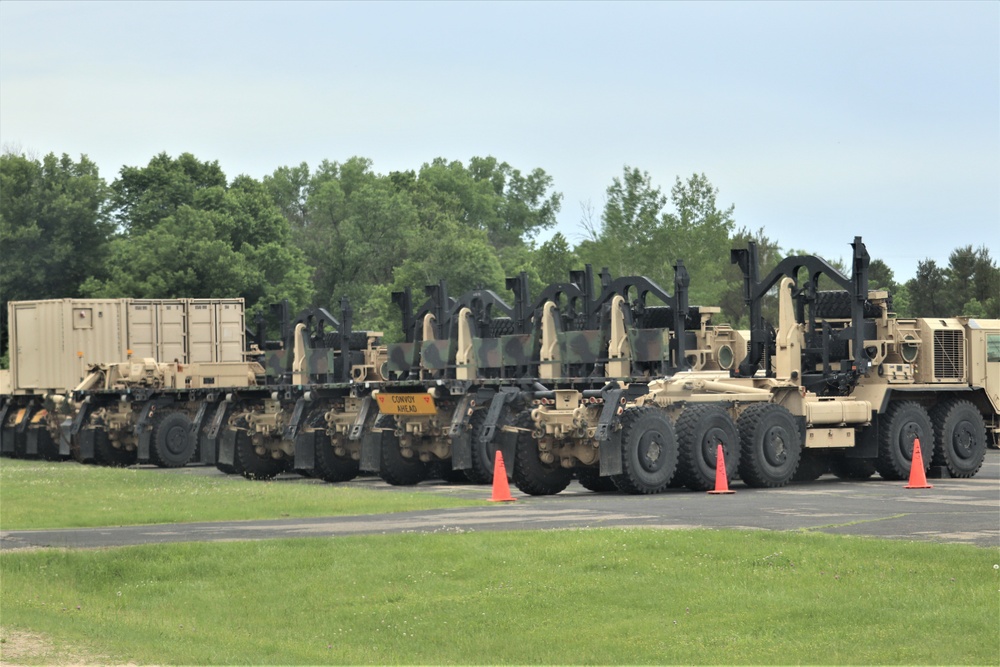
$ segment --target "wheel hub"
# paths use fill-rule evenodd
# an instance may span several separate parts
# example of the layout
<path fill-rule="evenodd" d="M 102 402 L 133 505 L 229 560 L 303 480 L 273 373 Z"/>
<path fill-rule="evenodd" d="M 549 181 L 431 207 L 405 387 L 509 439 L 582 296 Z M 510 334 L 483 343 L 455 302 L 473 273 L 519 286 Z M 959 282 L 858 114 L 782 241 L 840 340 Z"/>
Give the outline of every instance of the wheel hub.
<path fill-rule="evenodd" d="M 975 431 L 969 422 L 964 421 L 957 425 L 952 438 L 953 449 L 956 455 L 963 459 L 967 459 L 972 458 L 974 451 L 974 447 L 976 440 Z"/>
<path fill-rule="evenodd" d="M 769 464 L 775 466 L 780 466 L 785 463 L 788 455 L 785 430 L 779 427 L 774 427 L 768 431 L 764 444 L 764 455 Z"/>
<path fill-rule="evenodd" d="M 184 452 L 187 446 L 187 430 L 180 427 L 175 427 L 168 432 L 166 438 L 166 447 L 171 454 L 180 454 Z"/>
<path fill-rule="evenodd" d="M 702 442 L 702 453 L 703 459 L 713 470 L 716 465 L 718 446 L 722 445 L 725 452 L 726 447 L 726 434 L 724 430 L 720 428 L 712 428 L 706 434 Z"/>
<path fill-rule="evenodd" d="M 639 457 L 639 461 L 643 469 L 648 472 L 656 472 L 663 466 L 666 458 L 663 454 L 663 449 L 661 441 L 661 435 L 657 432 L 652 432 L 643 435 L 640 441 L 638 451 Z"/>

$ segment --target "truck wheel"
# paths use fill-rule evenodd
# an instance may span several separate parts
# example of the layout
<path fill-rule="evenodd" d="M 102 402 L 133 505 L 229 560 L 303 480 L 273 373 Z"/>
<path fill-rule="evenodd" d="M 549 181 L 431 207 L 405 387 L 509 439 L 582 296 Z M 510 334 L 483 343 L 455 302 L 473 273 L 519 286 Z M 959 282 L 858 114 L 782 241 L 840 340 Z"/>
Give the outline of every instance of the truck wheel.
<path fill-rule="evenodd" d="M 600 476 L 598 467 L 577 468 L 577 480 L 583 487 L 591 491 L 600 493 L 611 492 L 616 492 L 618 488 L 611 476 Z"/>
<path fill-rule="evenodd" d="M 530 416 L 530 412 L 524 411 L 517 417 L 516 425 L 524 430 L 519 431 L 516 443 L 513 479 L 518 489 L 530 495 L 551 495 L 559 493 L 567 487 L 572 478 L 572 470 L 561 467 L 558 461 L 551 464 L 544 463 L 539 457 L 538 443 L 532 435 L 533 421 Z"/>
<path fill-rule="evenodd" d="M 792 482 L 809 482 L 814 481 L 830 470 L 830 462 L 826 452 L 804 449 L 801 454 L 799 466 L 792 478 Z"/>
<path fill-rule="evenodd" d="M 732 418 L 722 406 L 710 404 L 692 404 L 684 409 L 677 421 L 676 430 L 679 449 L 677 476 L 682 484 L 695 491 L 706 491 L 714 488 L 718 445 L 722 444 L 727 478 L 731 480 L 737 475 L 739 460 L 739 436 Z"/>
<path fill-rule="evenodd" d="M 94 453 L 95 461 L 100 465 L 111 467 L 126 467 L 137 463 L 137 452 L 134 450 L 129 451 L 125 449 L 114 447 L 108 436 L 107 432 L 102 429 L 95 429 L 94 436 Z"/>
<path fill-rule="evenodd" d="M 801 438 L 796 422 L 789 411 L 781 406 L 769 403 L 758 403 L 747 408 L 740 417 L 738 423 L 741 445 L 741 454 L 739 466 L 740 476 L 748 486 L 760 488 L 774 488 L 784 486 L 791 481 L 799 465 L 802 447 Z"/>
<path fill-rule="evenodd" d="M 286 464 L 282 459 L 276 459 L 271 456 L 270 452 L 266 452 L 262 455 L 258 454 L 248 433 L 241 430 L 237 432 L 235 447 L 234 469 L 248 479 L 255 480 L 264 480 L 271 479 L 285 470 Z"/>
<path fill-rule="evenodd" d="M 496 445 L 495 438 L 485 443 L 479 443 L 479 437 L 482 432 L 487 413 L 486 408 L 474 412 L 471 419 L 471 441 L 472 467 L 464 472 L 472 483 L 481 484 L 490 484 L 493 480 Z M 504 406 L 501 410 L 494 431 L 494 437 L 505 426 L 509 426 L 513 423 L 515 416 L 509 406 Z"/>
<path fill-rule="evenodd" d="M 848 458 L 842 456 L 830 459 L 830 470 L 837 478 L 848 480 L 862 480 L 869 479 L 876 471 L 876 467 L 874 461 L 870 459 Z"/>
<path fill-rule="evenodd" d="M 953 478 L 966 478 L 974 476 L 982 466 L 986 449 L 986 430 L 984 421 L 980 412 L 972 403 L 966 400 L 950 400 L 935 407 L 931 413 L 935 437 L 935 445 L 933 451 L 933 464 L 946 466 Z"/>
<path fill-rule="evenodd" d="M 359 475 L 359 461 L 355 460 L 349 456 L 345 457 L 339 457 L 334 452 L 334 445 L 328 436 L 320 439 L 316 448 L 313 475 L 327 482 L 343 482 L 351 480 Z"/>
<path fill-rule="evenodd" d="M 153 426 L 150 442 L 150 462 L 162 468 L 174 468 L 181 467 L 187 464 L 193 456 L 195 447 L 194 439 L 190 437 L 191 422 L 185 413 L 176 411 L 156 412 L 153 421 Z"/>
<path fill-rule="evenodd" d="M 909 477 L 915 440 L 920 440 L 925 471 L 929 468 L 934 449 L 933 440 L 933 427 L 927 411 L 918 403 L 911 401 L 892 403 L 884 415 L 879 428 L 879 448 L 876 469 L 883 478 L 889 480 L 904 480 Z"/>
<path fill-rule="evenodd" d="M 622 419 L 622 474 L 614 476 L 615 485 L 623 492 L 633 494 L 649 494 L 660 493 L 666 489 L 677 469 L 678 455 L 677 439 L 673 426 L 665 415 L 657 408 L 645 406 L 625 410 Z"/>
<path fill-rule="evenodd" d="M 390 430 L 383 432 L 381 443 L 381 458 L 379 474 L 384 481 L 395 486 L 412 486 L 426 479 L 428 475 L 428 466 L 416 456 L 409 458 L 403 456 L 398 437 Z"/>

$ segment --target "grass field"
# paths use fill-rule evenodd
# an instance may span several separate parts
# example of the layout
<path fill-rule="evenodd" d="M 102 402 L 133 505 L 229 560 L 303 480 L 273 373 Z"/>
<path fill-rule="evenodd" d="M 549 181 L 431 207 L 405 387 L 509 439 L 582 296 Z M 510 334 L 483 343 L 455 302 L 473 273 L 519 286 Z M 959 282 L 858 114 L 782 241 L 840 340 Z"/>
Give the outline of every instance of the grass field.
<path fill-rule="evenodd" d="M 0 527 L 4 530 L 153 524 L 200 521 L 239 520 L 383 513 L 475 505 L 479 502 L 426 493 L 388 493 L 328 484 L 291 484 L 279 481 L 249 481 L 240 476 L 207 476 L 133 468 L 121 469 L 81 465 L 71 462 L 56 463 L 2 458 L 0 462 Z M 484 487 L 484 505 L 490 490 Z"/>
<path fill-rule="evenodd" d="M 997 552 L 975 547 L 766 532 L 601 529 L 577 531 L 404 535 L 211 544 L 181 544 L 88 551 L 51 550 L 1 553 L 3 631 L 33 630 L 108 660 L 146 664 L 444 664 L 448 663 L 599 664 L 997 664 L 1000 660 Z"/>
<path fill-rule="evenodd" d="M 0 661 L 32 636 L 40 648 L 15 654 L 17 664 L 330 664 L 999 664 L 1000 656 L 1000 550 L 813 534 L 693 530 L 602 529 L 535 532 L 389 535 L 223 543 L 187 543 L 93 550 L 50 549 L 0 552 Z M 21 461 L 0 459 L 0 527 L 6 529 L 371 513 L 478 504 L 423 491 L 380 492 L 332 485 L 247 482 L 239 478 Z"/>

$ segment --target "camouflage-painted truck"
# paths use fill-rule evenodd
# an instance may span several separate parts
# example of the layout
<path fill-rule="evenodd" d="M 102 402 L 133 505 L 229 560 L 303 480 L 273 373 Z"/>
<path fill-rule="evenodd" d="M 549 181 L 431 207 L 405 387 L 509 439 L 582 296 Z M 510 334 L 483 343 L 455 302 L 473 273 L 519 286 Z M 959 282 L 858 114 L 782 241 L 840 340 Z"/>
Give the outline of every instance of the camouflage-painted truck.
<path fill-rule="evenodd" d="M 621 471 L 616 473 L 602 456 L 600 469 L 623 491 L 653 493 L 667 488 L 675 468 L 679 481 L 693 488 L 708 488 L 715 470 L 717 446 L 722 445 L 727 472 L 754 487 L 779 487 L 795 479 L 812 479 L 829 470 L 841 478 L 868 478 L 877 471 L 884 479 L 904 479 L 909 475 L 915 441 L 921 442 L 926 468 L 933 463 L 954 477 L 970 477 L 980 470 L 988 438 L 995 443 L 1000 429 L 1000 321 L 963 318 L 895 318 L 888 293 L 868 290 L 868 254 L 859 236 L 853 243 L 852 277 L 848 278 L 817 256 L 788 257 L 764 278 L 759 280 L 755 247 L 733 251 L 732 259 L 745 273 L 745 298 L 751 313 L 749 353 L 741 362 L 730 344 L 707 345 L 714 332 L 703 326 L 705 346 L 714 350 L 703 365 L 649 381 L 622 403 L 620 419 L 611 425 L 623 453 Z M 516 470 L 528 470 L 530 479 L 517 484 L 525 493 L 557 493 L 569 480 L 566 470 L 586 462 L 576 453 L 593 444 L 599 434 L 565 429 L 567 409 L 579 410 L 576 401 L 558 402 L 541 404 L 519 422 Z M 766 294 L 778 287 L 779 315 L 776 329 L 764 320 L 762 304 Z M 824 276 L 842 290 L 821 292 L 818 279 Z"/>
<path fill-rule="evenodd" d="M 755 487 L 774 487 L 830 472 L 853 480 L 878 473 L 885 479 L 904 479 L 909 473 L 914 442 L 922 442 L 925 462 L 959 478 L 977 473 L 989 439 L 995 443 L 1000 426 L 1000 322 L 962 318 L 896 318 L 887 293 L 868 290 L 868 252 L 856 238 L 850 278 L 816 256 L 788 257 L 760 281 L 754 247 L 732 251 L 732 261 L 742 268 L 752 329 L 745 334 L 713 321 L 719 309 L 687 307 L 687 276 L 679 262 L 673 296 L 640 276 L 613 280 L 605 273 L 594 297 L 589 272 L 575 272 L 569 283 L 549 286 L 535 302 L 528 299 L 523 281 L 507 281 L 515 293 L 515 308 L 484 290 L 450 300 L 441 285 L 428 288 L 429 301 L 411 318 L 406 295 L 395 297 L 403 306 L 408 342 L 389 348 L 388 381 L 375 394 L 383 413 L 363 447 L 362 466 L 379 472 L 390 483 L 411 484 L 423 478 L 428 464 L 441 460 L 477 482 L 486 475 L 495 449 L 503 450 L 508 472 L 522 492 L 541 495 L 560 492 L 575 475 L 586 488 L 653 494 L 675 485 L 704 490 L 714 484 L 717 446 L 722 445 L 728 475 Z M 778 288 L 778 326 L 763 320 L 763 302 Z M 820 290 L 821 277 L 840 289 Z M 649 308 L 649 295 L 667 305 Z"/>
<path fill-rule="evenodd" d="M 375 471 L 392 484 L 413 484 L 426 477 L 428 465 L 445 464 L 445 474 L 484 483 L 491 479 L 496 448 L 502 449 L 515 482 L 526 488 L 552 489 L 553 484 L 567 485 L 575 467 L 582 484 L 600 486 L 597 461 L 603 450 L 603 467 L 621 452 L 611 453 L 619 402 L 652 378 L 663 377 L 677 369 L 677 359 L 694 359 L 698 367 L 713 363 L 715 347 L 727 349 L 733 364 L 745 354 L 745 343 L 731 328 L 706 329 L 706 323 L 717 309 L 687 307 L 687 273 L 679 262 L 676 297 L 641 276 L 613 279 L 606 271 L 600 276 L 600 291 L 595 294 L 592 270 L 572 272 L 569 282 L 547 286 L 533 302 L 528 294 L 525 274 L 506 282 L 515 295 L 513 308 L 488 290 L 476 290 L 456 299 L 448 298 L 444 284 L 427 287 L 428 301 L 412 315 L 408 292 L 393 295 L 402 312 L 406 342 L 389 346 L 388 382 L 375 393 L 381 415 L 363 450 L 362 468 Z M 547 406 L 563 420 L 549 419 L 550 434 L 539 439 L 542 451 L 537 457 L 515 457 L 516 435 L 530 430 L 519 415 L 532 406 Z M 557 483 L 544 475 L 556 458 L 547 460 L 553 435 L 568 447 L 589 441 L 561 460 L 580 464 L 556 466 Z"/>

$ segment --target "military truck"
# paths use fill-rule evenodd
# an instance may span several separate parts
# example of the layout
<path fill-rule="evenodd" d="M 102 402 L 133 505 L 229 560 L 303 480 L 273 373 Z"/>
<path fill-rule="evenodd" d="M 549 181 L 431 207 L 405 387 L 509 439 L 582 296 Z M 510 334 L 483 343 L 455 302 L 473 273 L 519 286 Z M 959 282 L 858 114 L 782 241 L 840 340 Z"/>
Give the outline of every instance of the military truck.
<path fill-rule="evenodd" d="M 64 423 L 76 413 L 70 395 L 96 364 L 143 363 L 145 359 L 176 364 L 176 369 L 193 364 L 242 363 L 245 341 L 244 303 L 242 299 L 53 299 L 37 301 L 13 301 L 8 303 L 11 369 L 0 373 L 0 453 L 9 456 L 38 456 L 56 460 L 71 451 Z M 231 373 L 224 366 L 210 372 Z"/>
<path fill-rule="evenodd" d="M 1000 428 L 1000 321 L 965 318 L 896 318 L 887 292 L 868 290 L 869 255 L 859 236 L 853 245 L 852 275 L 848 278 L 817 256 L 788 257 L 764 278 L 759 280 L 755 245 L 733 251 L 731 258 L 744 271 L 744 296 L 750 310 L 749 353 L 740 361 L 732 358 L 733 345 L 713 346 L 703 365 L 645 382 L 624 384 L 618 412 L 606 430 L 566 430 L 567 412 L 580 410 L 575 398 L 542 404 L 520 418 L 514 480 L 522 491 L 535 494 L 556 493 L 568 483 L 568 469 L 588 464 L 593 456 L 579 456 L 589 446 L 601 449 L 599 476 L 610 478 L 618 489 L 638 494 L 663 491 L 678 473 L 680 481 L 693 488 L 707 488 L 715 470 L 717 447 L 722 444 L 727 471 L 753 487 L 778 487 L 797 479 L 812 479 L 829 470 L 842 478 L 861 479 L 878 472 L 884 479 L 905 479 L 910 471 L 915 441 L 921 442 L 925 466 L 937 465 L 954 477 L 971 477 L 982 464 L 988 437 L 995 442 Z M 764 320 L 762 305 L 765 296 L 777 286 L 780 312 L 776 329 Z M 833 291 L 819 290 L 821 276 L 842 289 Z M 706 342 L 711 328 L 703 328 Z"/>
<path fill-rule="evenodd" d="M 430 465 L 445 464 L 445 475 L 480 482 L 491 481 L 496 447 L 504 449 L 506 460 L 513 462 L 517 415 L 532 404 L 548 406 L 548 436 L 539 431 L 542 450 L 553 437 L 565 443 L 578 442 L 599 428 L 606 432 L 622 396 L 628 393 L 619 383 L 661 377 L 676 370 L 676 360 L 691 358 L 700 367 L 714 363 L 715 348 L 726 349 L 730 363 L 739 362 L 746 348 L 738 334 L 727 327 L 707 327 L 706 323 L 718 309 L 686 306 L 687 272 L 679 262 L 676 297 L 647 279 L 636 276 L 613 279 L 607 271 L 600 273 L 600 291 L 595 291 L 592 268 L 571 272 L 570 281 L 547 286 L 533 301 L 528 294 L 526 275 L 508 279 L 507 287 L 515 293 L 513 307 L 489 290 L 474 290 L 456 299 L 449 298 L 444 284 L 426 287 L 427 301 L 412 315 L 409 292 L 393 295 L 402 312 L 406 342 L 388 346 L 388 382 L 375 393 L 381 415 L 363 449 L 362 468 L 375 471 L 392 484 L 413 484 L 425 478 Z M 599 484 L 594 463 L 599 450 L 595 440 L 581 447 L 573 456 L 582 463 L 577 468 L 584 485 Z M 523 484 L 552 484 L 514 466 L 514 481 Z M 559 476 L 567 485 L 572 471 L 559 468 Z M 522 457 L 525 466 L 534 459 Z"/>
<path fill-rule="evenodd" d="M 896 318 L 887 292 L 868 289 L 869 255 L 860 237 L 855 237 L 850 278 L 816 256 L 787 257 L 764 278 L 759 280 L 755 246 L 733 251 L 732 259 L 744 272 L 744 296 L 751 313 L 750 354 L 729 374 L 698 372 L 680 373 L 652 384 L 635 406 L 658 409 L 676 421 L 681 450 L 701 455 L 701 464 L 708 472 L 710 451 L 719 442 L 733 459 L 744 482 L 755 487 L 780 487 L 795 479 L 812 479 L 829 470 L 842 478 L 863 479 L 878 473 L 884 479 L 906 479 L 910 473 L 915 442 L 920 441 L 925 467 L 935 464 L 954 477 L 972 477 L 981 467 L 988 439 L 996 443 L 1000 428 L 1000 321 L 969 318 Z M 764 321 L 761 305 L 766 293 L 778 286 L 779 314 L 776 329 Z M 820 291 L 821 276 L 842 289 Z M 710 423 L 717 429 L 712 437 L 705 434 Z"/>

